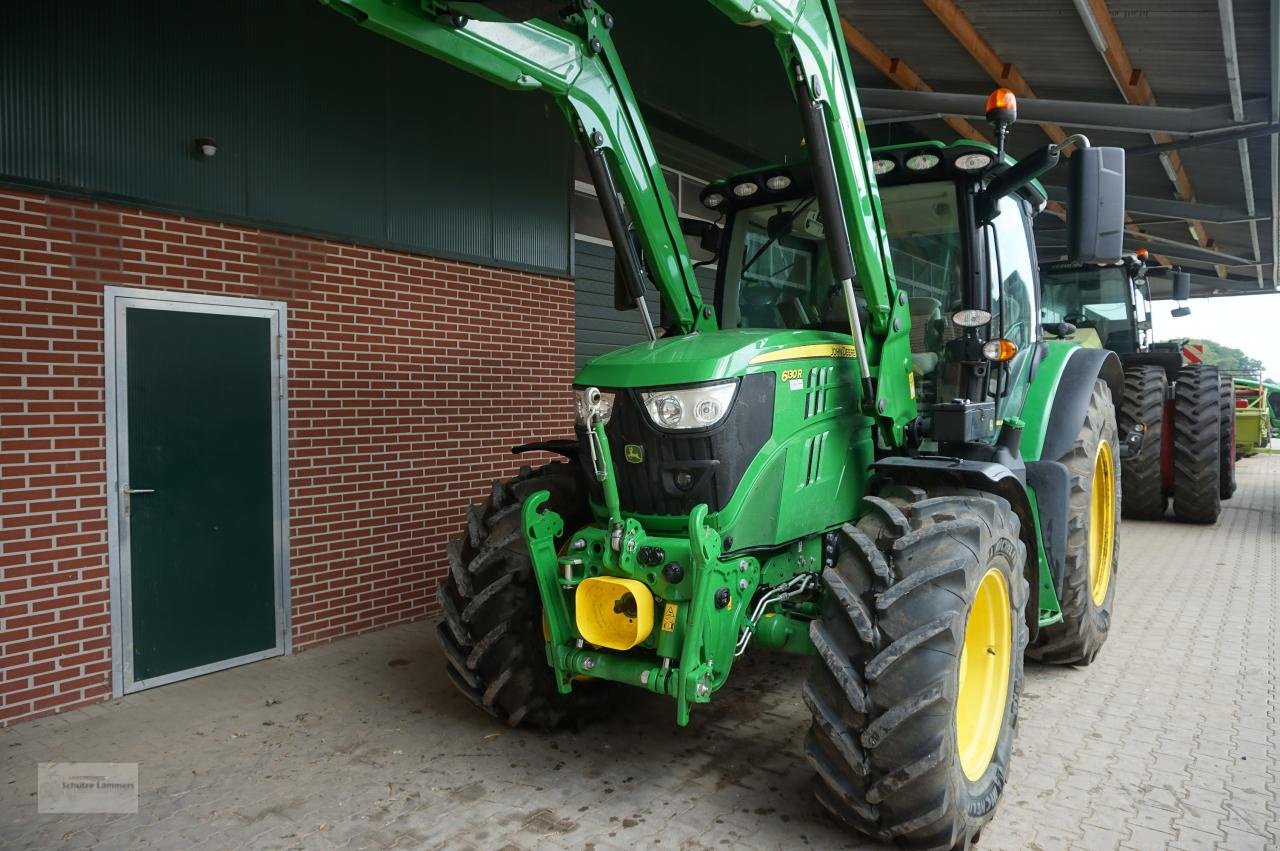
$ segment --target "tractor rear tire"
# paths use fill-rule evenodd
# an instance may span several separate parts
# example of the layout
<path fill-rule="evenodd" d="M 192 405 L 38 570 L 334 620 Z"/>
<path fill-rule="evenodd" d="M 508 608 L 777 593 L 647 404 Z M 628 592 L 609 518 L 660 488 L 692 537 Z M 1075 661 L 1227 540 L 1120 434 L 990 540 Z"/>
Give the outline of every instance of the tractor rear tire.
<path fill-rule="evenodd" d="M 880 840 L 931 848 L 963 848 L 992 817 L 1006 780 L 1016 727 L 1028 631 L 1024 615 L 1030 589 L 1024 575 L 1025 547 L 1019 536 L 1019 520 L 1002 497 L 967 491 L 928 499 L 916 491 L 914 501 L 864 498 L 864 519 L 841 528 L 838 562 L 823 571 L 824 609 L 809 631 L 818 655 L 803 694 L 814 720 L 805 742 L 807 757 L 818 773 L 817 798 L 826 809 L 855 830 Z M 965 701 L 961 701 L 961 667 L 966 670 Z M 965 640 L 971 633 L 977 643 L 971 654 Z"/>
<path fill-rule="evenodd" d="M 437 638 L 446 658 L 446 671 L 454 684 L 474 705 L 514 727 L 522 724 L 548 730 L 589 720 L 602 713 L 609 684 L 598 681 L 577 682 L 569 695 L 560 694 L 546 657 L 543 610 L 533 571 L 533 563 L 521 531 L 521 511 L 526 497 L 545 489 L 551 494 L 546 506 L 564 518 L 566 536 L 591 521 L 586 482 L 578 466 L 557 461 L 538 468 L 524 468 L 518 476 L 505 482 L 495 480 L 488 501 L 468 508 L 466 530 L 448 545 L 449 574 L 439 583 L 438 598 L 445 614 L 437 629 Z"/>
<path fill-rule="evenodd" d="M 1062 621 L 1039 630 L 1035 644 L 1027 651 L 1030 658 L 1041 663 L 1087 665 L 1093 661 L 1108 637 L 1114 600 L 1118 562 L 1118 510 L 1122 502 L 1121 471 L 1117 456 L 1118 427 L 1109 385 L 1099 378 L 1094 384 L 1086 413 L 1072 449 L 1060 460 L 1068 469 L 1070 488 L 1065 571 L 1060 601 Z"/>
<path fill-rule="evenodd" d="M 1219 430 L 1220 500 L 1228 500 L 1233 496 L 1236 489 L 1235 468 L 1235 435 L 1234 426 L 1235 416 L 1234 393 L 1234 383 L 1230 375 L 1219 373 Z"/>
<path fill-rule="evenodd" d="M 1220 494 L 1219 373 L 1215 366 L 1188 366 L 1179 371 L 1175 389 L 1173 456 L 1173 511 L 1177 520 L 1190 523 L 1209 524 L 1216 522 L 1220 512 Z"/>
<path fill-rule="evenodd" d="M 1164 369 L 1157 366 L 1135 366 L 1124 369 L 1124 397 L 1120 402 L 1117 419 L 1120 434 L 1126 437 L 1137 429 L 1142 431 L 1141 449 L 1123 462 L 1124 485 L 1121 515 L 1129 519 L 1158 520 L 1164 516 L 1167 504 L 1163 486 L 1162 457 L 1165 397 L 1167 390 L 1167 377 Z"/>

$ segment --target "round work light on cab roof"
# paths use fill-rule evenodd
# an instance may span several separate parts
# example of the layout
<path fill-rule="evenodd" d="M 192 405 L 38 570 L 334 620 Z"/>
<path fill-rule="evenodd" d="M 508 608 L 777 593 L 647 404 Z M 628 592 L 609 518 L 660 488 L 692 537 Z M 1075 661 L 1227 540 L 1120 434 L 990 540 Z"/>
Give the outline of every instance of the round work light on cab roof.
<path fill-rule="evenodd" d="M 766 187 L 771 190 L 778 191 L 785 190 L 791 185 L 792 181 L 790 177 L 783 174 L 769 176 L 765 182 Z"/>
<path fill-rule="evenodd" d="M 964 154 L 956 158 L 954 162 L 957 169 L 967 172 L 973 172 L 982 170 L 989 166 L 993 161 L 991 156 L 984 152 L 973 152 Z"/>
<path fill-rule="evenodd" d="M 733 186 L 732 190 L 735 195 L 741 198 L 749 197 L 758 191 L 759 187 L 756 183 L 749 181 L 744 181 Z"/>
<path fill-rule="evenodd" d="M 937 166 L 940 161 L 940 157 L 936 154 L 930 153 L 919 153 L 910 157 L 906 162 L 906 166 L 909 170 L 916 171 L 925 171 Z"/>
<path fill-rule="evenodd" d="M 893 171 L 896 167 L 896 161 L 890 158 L 878 158 L 873 160 L 873 171 L 877 176 L 887 174 Z"/>
<path fill-rule="evenodd" d="M 718 192 L 714 192 L 708 194 L 703 197 L 703 205 L 711 209 L 717 208 L 724 202 L 724 195 Z"/>

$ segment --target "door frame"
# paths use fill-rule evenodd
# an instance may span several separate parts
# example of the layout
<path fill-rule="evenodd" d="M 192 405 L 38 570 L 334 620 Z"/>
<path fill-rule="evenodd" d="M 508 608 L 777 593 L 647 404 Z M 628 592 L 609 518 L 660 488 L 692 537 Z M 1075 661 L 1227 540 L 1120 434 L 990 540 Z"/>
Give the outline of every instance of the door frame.
<path fill-rule="evenodd" d="M 107 503 L 112 651 L 112 697 L 292 652 L 289 559 L 287 338 L 287 306 L 285 302 L 174 291 L 108 286 L 104 288 L 104 337 L 106 409 Z M 134 308 L 267 318 L 275 348 L 271 360 L 271 378 L 275 392 L 271 421 L 276 643 L 273 648 L 143 680 L 134 680 L 130 545 L 128 524 L 123 522 L 121 488 L 128 474 L 127 371 L 127 336 L 124 332 L 125 311 Z"/>

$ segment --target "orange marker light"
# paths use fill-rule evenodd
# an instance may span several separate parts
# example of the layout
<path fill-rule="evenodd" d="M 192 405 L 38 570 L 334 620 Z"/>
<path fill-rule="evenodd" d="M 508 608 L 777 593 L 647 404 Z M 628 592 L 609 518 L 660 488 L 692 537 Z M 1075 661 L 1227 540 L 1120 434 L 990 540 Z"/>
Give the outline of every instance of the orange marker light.
<path fill-rule="evenodd" d="M 1141 247 L 1136 250 L 1136 255 L 1139 260 L 1146 260 L 1149 254 L 1148 248 Z"/>
<path fill-rule="evenodd" d="M 1016 355 L 1018 348 L 1016 344 L 1010 340 L 1002 338 L 996 338 L 985 343 L 982 350 L 984 357 L 991 361 L 998 362 L 1006 362 L 1010 360 Z"/>
<path fill-rule="evenodd" d="M 1015 122 L 1017 117 L 1017 100 L 1013 92 L 1006 88 L 999 88 L 992 92 L 986 103 L 986 120 L 993 124 L 1006 126 Z"/>
<path fill-rule="evenodd" d="M 1006 88 L 999 88 L 991 93 L 986 103 L 986 111 L 989 113 L 996 109 L 1010 110 L 1016 112 L 1016 97 L 1012 91 Z"/>

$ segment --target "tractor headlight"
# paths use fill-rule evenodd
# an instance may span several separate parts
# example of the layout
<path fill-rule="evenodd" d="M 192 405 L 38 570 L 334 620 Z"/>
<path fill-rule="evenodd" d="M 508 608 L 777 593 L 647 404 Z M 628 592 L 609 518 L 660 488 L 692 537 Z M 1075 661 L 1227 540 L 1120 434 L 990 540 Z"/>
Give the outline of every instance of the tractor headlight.
<path fill-rule="evenodd" d="M 646 410 L 654 424 L 666 429 L 699 429 L 714 426 L 722 420 L 730 407 L 736 390 L 737 381 L 730 381 L 696 387 L 667 389 L 642 392 L 641 396 Z"/>
<path fill-rule="evenodd" d="M 611 417 L 615 395 L 611 392 L 604 392 L 594 387 L 575 389 L 576 414 L 579 423 L 589 428 L 596 417 L 607 424 Z"/>

